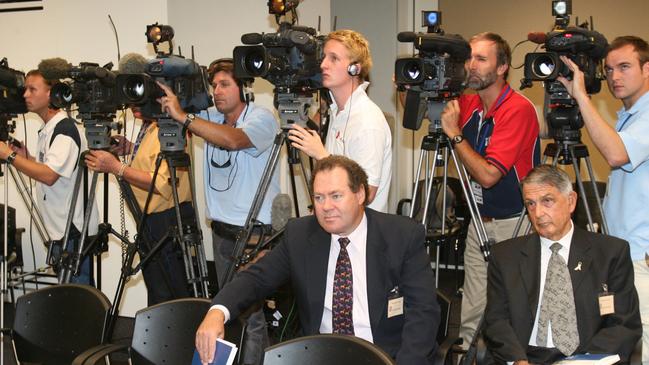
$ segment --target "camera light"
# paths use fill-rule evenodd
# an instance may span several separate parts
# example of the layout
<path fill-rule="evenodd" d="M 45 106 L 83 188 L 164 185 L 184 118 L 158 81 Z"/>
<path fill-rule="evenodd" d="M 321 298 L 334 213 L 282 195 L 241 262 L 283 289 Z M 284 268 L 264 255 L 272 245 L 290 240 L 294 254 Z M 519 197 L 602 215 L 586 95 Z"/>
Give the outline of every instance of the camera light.
<path fill-rule="evenodd" d="M 422 11 L 422 26 L 425 27 L 433 27 L 440 26 L 441 24 L 441 12 L 437 11 Z"/>
<path fill-rule="evenodd" d="M 151 25 L 147 25 L 147 29 L 145 34 L 149 43 L 158 44 L 167 41 L 171 41 L 174 36 L 174 29 L 170 26 L 156 23 Z"/>
<path fill-rule="evenodd" d="M 571 14 L 571 1 L 569 0 L 553 0 L 552 3 L 553 16 L 565 17 Z"/>

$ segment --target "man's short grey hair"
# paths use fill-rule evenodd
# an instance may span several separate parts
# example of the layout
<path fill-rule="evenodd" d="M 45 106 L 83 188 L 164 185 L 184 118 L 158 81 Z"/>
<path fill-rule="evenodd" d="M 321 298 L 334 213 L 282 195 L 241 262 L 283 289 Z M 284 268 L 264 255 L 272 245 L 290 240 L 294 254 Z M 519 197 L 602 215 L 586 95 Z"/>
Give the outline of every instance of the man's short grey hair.
<path fill-rule="evenodd" d="M 572 183 L 567 173 L 562 170 L 547 164 L 536 166 L 521 182 L 522 187 L 527 184 L 544 185 L 548 185 L 557 188 L 562 194 L 567 194 L 573 191 Z"/>

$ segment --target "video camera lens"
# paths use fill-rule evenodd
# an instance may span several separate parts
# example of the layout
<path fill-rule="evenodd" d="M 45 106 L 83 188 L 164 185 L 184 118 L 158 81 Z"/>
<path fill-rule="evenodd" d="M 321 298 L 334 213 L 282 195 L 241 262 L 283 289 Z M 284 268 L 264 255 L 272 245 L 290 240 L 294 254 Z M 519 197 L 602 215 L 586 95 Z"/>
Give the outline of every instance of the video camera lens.
<path fill-rule="evenodd" d="M 398 59 L 395 64 L 395 68 L 396 84 L 418 84 L 424 81 L 428 70 L 427 70 L 423 59 L 415 57 L 416 58 L 406 58 Z M 430 72 L 429 76 L 433 74 Z"/>
<path fill-rule="evenodd" d="M 51 87 L 50 94 L 50 103 L 57 108 L 66 108 L 70 106 L 74 101 L 73 92 L 72 86 L 68 83 L 64 82 L 58 82 Z"/>
<path fill-rule="evenodd" d="M 140 102 L 144 98 L 145 94 L 145 82 L 141 78 L 135 77 L 127 79 L 123 86 L 123 94 L 126 100 L 133 103 Z"/>
<path fill-rule="evenodd" d="M 555 60 L 547 54 L 546 55 L 542 55 L 535 59 L 533 65 L 533 71 L 535 75 L 540 78 L 546 78 L 552 75 L 556 67 Z"/>
<path fill-rule="evenodd" d="M 248 70 L 251 75 L 260 76 L 264 71 L 265 60 L 264 59 L 264 54 L 258 50 L 255 50 L 246 57 L 244 61 L 246 70 Z"/>

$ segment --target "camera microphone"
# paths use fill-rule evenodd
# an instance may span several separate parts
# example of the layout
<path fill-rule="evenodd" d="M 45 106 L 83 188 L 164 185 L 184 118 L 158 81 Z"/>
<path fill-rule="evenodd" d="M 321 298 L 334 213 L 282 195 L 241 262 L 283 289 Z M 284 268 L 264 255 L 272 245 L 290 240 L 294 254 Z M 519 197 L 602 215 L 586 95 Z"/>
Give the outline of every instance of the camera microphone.
<path fill-rule="evenodd" d="M 57 80 L 69 77 L 72 66 L 67 60 L 60 58 L 51 58 L 47 59 L 43 59 L 38 65 L 38 70 L 42 75 L 44 79 L 49 80 Z"/>
<path fill-rule="evenodd" d="M 148 61 L 142 55 L 135 53 L 129 53 L 122 56 L 119 60 L 118 65 L 118 69 L 121 74 L 140 74 L 145 72 Z"/>
<path fill-rule="evenodd" d="M 401 42 L 414 42 L 415 38 L 416 40 L 417 34 L 414 32 L 409 31 L 406 31 L 398 33 L 397 38 L 398 41 Z"/>
<path fill-rule="evenodd" d="M 241 42 L 244 44 L 250 45 L 254 45 L 262 43 L 263 39 L 263 35 L 259 33 L 246 33 L 241 36 Z"/>
<path fill-rule="evenodd" d="M 273 199 L 271 209 L 271 224 L 274 230 L 278 231 L 284 228 L 291 217 L 292 213 L 291 199 L 288 194 L 279 194 Z"/>
<path fill-rule="evenodd" d="M 527 36 L 528 41 L 530 41 L 536 44 L 545 44 L 547 40 L 547 34 L 543 32 L 529 32 Z"/>

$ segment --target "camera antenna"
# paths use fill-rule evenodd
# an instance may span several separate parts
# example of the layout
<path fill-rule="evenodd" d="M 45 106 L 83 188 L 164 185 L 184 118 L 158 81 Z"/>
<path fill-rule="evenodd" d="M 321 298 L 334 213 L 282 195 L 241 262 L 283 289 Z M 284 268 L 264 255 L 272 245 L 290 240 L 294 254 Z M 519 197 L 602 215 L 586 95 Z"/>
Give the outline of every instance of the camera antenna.
<path fill-rule="evenodd" d="M 117 30 L 110 14 L 108 14 L 108 17 L 111 25 L 114 32 L 115 37 L 116 41 L 117 49 L 117 54 L 118 52 L 117 59 L 119 60 L 121 58 L 120 47 Z"/>

